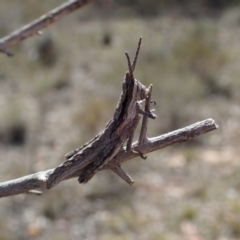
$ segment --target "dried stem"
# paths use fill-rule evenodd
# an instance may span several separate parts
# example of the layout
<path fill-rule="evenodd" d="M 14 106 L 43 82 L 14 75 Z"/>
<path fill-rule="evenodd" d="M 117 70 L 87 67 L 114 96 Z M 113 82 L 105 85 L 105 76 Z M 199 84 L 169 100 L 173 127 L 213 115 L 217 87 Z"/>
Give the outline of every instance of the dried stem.
<path fill-rule="evenodd" d="M 82 7 L 88 3 L 94 1 L 92 0 L 75 0 L 73 1 L 69 1 L 63 4 L 49 12 L 32 22 L 13 32 L 5 37 L 1 38 L 0 41 L 0 52 L 4 53 L 10 56 L 11 54 L 6 49 L 33 35 L 37 34 L 40 30 L 57 21 L 66 15 Z"/>
<path fill-rule="evenodd" d="M 151 138 L 146 142 L 138 148 L 142 153 L 146 154 L 150 152 L 158 150 L 177 143 L 181 143 L 208 132 L 217 129 L 218 127 L 213 119 L 206 119 L 206 120 L 199 122 L 166 134 Z M 44 190 L 48 176 L 52 173 L 54 169 L 48 169 L 50 170 L 43 171 L 12 180 L 0 183 L 0 198 L 24 193 L 35 193 L 35 191 L 31 191 L 37 189 Z M 123 150 L 110 162 L 103 169 L 108 169 L 113 168 L 117 164 L 121 164 L 138 156 L 138 154 L 133 152 L 127 152 Z M 78 177 L 82 170 L 81 170 L 74 173 L 70 178 Z M 138 142 L 133 143 L 133 147 L 137 148 L 138 146 Z"/>

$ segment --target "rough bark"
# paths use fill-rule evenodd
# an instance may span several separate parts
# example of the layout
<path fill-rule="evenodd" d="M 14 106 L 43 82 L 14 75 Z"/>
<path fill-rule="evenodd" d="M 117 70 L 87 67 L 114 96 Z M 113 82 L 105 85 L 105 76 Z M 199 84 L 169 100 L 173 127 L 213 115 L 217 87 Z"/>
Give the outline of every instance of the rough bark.
<path fill-rule="evenodd" d="M 213 119 L 206 119 L 183 128 L 158 136 L 148 139 L 140 148 L 141 152 L 144 154 L 158 150 L 177 143 L 181 143 L 189 140 L 202 134 L 204 134 L 210 131 L 217 129 L 218 127 Z M 0 198 L 24 193 L 28 193 L 39 194 L 40 192 L 34 190 L 38 189 L 42 190 L 46 189 L 46 181 L 54 169 L 50 169 L 43 171 L 39 172 L 8 181 L 0 183 Z M 110 162 L 105 166 L 103 170 L 110 169 L 113 164 L 119 163 L 123 163 L 136 157 L 139 156 L 137 153 L 127 152 L 123 150 Z M 82 171 L 78 171 L 68 178 L 73 178 L 78 177 L 81 172 Z M 138 147 L 138 142 L 133 143 L 133 147 Z"/>

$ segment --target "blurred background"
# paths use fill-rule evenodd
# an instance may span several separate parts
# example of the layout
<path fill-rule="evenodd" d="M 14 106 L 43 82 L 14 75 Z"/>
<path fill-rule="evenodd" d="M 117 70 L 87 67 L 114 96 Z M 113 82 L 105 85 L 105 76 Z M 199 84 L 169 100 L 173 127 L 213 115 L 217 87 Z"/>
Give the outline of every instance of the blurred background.
<path fill-rule="evenodd" d="M 131 187 L 109 171 L 99 172 L 87 185 L 79 185 L 76 179 L 63 182 L 51 190 L 44 192 L 42 196 L 22 195 L 0 199 L 0 240 L 49 239 L 53 240 L 74 239 L 125 240 L 133 239 L 146 240 L 213 240 L 240 239 L 240 164 L 239 157 L 240 123 L 240 1 L 234 0 L 181 0 L 175 1 L 157 0 L 111 1 L 98 1 L 83 8 L 43 30 L 43 35 L 30 38 L 10 49 L 15 54 L 12 59 L 0 54 L 0 182 L 5 181 L 46 169 L 55 167 L 64 161 L 64 154 L 83 144 L 101 131 L 114 112 L 121 90 L 121 83 L 127 68 L 124 51 L 134 55 L 139 37 L 143 36 L 143 44 L 134 76 L 146 85 L 153 83 L 153 98 L 157 101 L 156 112 L 158 118 L 149 124 L 148 136 L 156 136 L 211 117 L 220 125 L 219 129 L 190 141 L 148 154 L 147 161 L 137 158 L 124 165 L 124 169 L 134 178 L 135 184 Z M 35 19 L 63 2 L 59 0 L 39 1 L 0 0 L 0 37 L 4 36 Z"/>

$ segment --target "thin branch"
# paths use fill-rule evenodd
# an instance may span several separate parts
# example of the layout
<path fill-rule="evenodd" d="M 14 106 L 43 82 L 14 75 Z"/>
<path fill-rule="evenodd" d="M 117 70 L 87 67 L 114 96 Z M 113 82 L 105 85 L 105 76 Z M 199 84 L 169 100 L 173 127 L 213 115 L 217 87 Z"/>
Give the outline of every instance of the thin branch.
<path fill-rule="evenodd" d="M 0 39 L 0 52 L 6 53 L 8 55 L 10 54 L 6 49 L 13 45 L 14 45 L 33 35 L 37 34 L 40 30 L 57 21 L 66 15 L 82 7 L 88 3 L 94 1 L 92 0 L 72 0 L 74 1 L 69 1 L 52 10 L 51 11 L 32 22 L 15 31 L 8 35 Z"/>
<path fill-rule="evenodd" d="M 141 152 L 144 154 L 158 150 L 177 143 L 181 143 L 208 132 L 219 128 L 213 119 L 207 119 L 172 132 L 167 133 L 156 137 L 150 138 L 142 145 L 140 147 Z M 42 190 L 46 189 L 46 181 L 48 177 L 53 171 L 55 169 L 48 169 L 50 170 L 43 171 L 29 175 L 16 179 L 0 183 L 0 198 L 19 194 L 32 192 L 32 190 L 38 189 Z M 117 164 L 121 164 L 138 156 L 138 154 L 133 152 L 127 152 L 123 150 L 110 162 L 103 169 L 108 169 L 113 168 Z M 84 169 L 76 172 L 69 178 L 79 177 L 79 175 Z M 133 143 L 133 147 L 137 148 L 138 144 L 137 142 Z"/>

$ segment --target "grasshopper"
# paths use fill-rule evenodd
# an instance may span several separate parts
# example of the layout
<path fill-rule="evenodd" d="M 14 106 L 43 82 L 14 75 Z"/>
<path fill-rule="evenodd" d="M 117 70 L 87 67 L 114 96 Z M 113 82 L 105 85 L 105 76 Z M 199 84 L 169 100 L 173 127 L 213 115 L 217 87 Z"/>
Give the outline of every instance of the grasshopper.
<path fill-rule="evenodd" d="M 134 72 L 138 57 L 142 39 L 140 38 L 135 56 L 132 64 L 128 53 L 125 53 L 127 58 L 128 66 L 128 70 L 125 75 L 122 85 L 122 92 L 113 116 L 107 124 L 104 130 L 88 142 L 81 147 L 65 155 L 67 160 L 57 167 L 49 177 L 46 183 L 47 190 L 49 189 L 63 180 L 71 176 L 75 172 L 84 169 L 84 170 L 80 175 L 78 179 L 79 183 L 87 183 L 95 174 L 98 171 L 116 156 L 123 148 L 126 143 L 126 151 L 137 151 L 132 148 L 132 143 L 135 131 L 140 119 L 141 115 L 154 119 L 157 117 L 150 110 L 146 111 L 141 109 L 140 103 L 145 101 L 151 96 L 152 84 L 147 89 L 144 85 L 134 78 L 133 72 Z M 133 182 L 129 176 L 118 166 L 115 166 L 112 170 L 130 184 Z M 142 154 L 138 151 L 139 155 L 143 158 Z"/>

